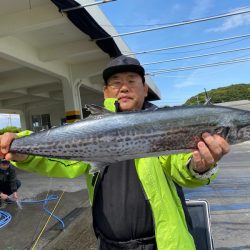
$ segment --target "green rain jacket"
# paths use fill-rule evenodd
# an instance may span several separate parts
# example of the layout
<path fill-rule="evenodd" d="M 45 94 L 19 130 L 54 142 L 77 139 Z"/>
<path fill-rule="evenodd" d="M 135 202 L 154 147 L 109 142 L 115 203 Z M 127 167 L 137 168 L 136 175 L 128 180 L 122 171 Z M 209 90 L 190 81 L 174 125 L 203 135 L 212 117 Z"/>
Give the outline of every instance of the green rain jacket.
<path fill-rule="evenodd" d="M 192 237 L 188 230 L 183 209 L 173 181 L 184 187 L 193 188 L 208 184 L 216 177 L 216 174 L 209 179 L 197 179 L 191 174 L 187 166 L 187 163 L 192 154 L 178 154 L 155 157 L 135 159 L 135 164 L 138 175 L 151 206 L 154 220 L 156 241 L 158 250 L 192 250 L 196 248 Z M 94 187 L 92 181 L 93 175 L 89 173 L 91 166 L 81 161 L 75 161 L 29 156 L 25 161 L 19 162 L 11 162 L 18 168 L 27 171 L 51 177 L 75 178 L 85 174 L 86 178 L 91 206 L 93 201 Z M 104 105 L 108 110 L 115 111 L 114 99 L 106 99 Z M 19 137 L 29 135 L 31 131 L 24 131 L 18 134 Z"/>

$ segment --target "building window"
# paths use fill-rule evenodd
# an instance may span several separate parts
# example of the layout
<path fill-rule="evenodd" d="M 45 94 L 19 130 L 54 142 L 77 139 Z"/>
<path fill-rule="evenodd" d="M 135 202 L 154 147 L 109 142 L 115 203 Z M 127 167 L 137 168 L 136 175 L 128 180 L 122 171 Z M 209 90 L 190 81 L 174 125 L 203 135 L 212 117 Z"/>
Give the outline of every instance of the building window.
<path fill-rule="evenodd" d="M 51 128 L 50 115 L 48 114 L 44 114 L 40 115 L 32 115 L 32 128 L 34 132 L 37 132 L 44 129 L 48 129 Z"/>

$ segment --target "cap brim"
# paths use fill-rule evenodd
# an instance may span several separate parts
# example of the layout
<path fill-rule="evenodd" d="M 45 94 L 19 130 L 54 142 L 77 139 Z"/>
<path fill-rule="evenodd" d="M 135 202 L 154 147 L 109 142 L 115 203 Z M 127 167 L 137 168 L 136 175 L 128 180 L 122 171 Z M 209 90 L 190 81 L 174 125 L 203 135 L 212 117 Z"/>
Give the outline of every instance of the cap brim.
<path fill-rule="evenodd" d="M 137 73 L 141 76 L 144 77 L 145 73 L 144 68 L 142 66 L 138 65 L 119 65 L 117 66 L 109 67 L 103 71 L 103 78 L 106 84 L 108 80 L 112 75 L 119 73 L 126 72 L 133 72 Z"/>

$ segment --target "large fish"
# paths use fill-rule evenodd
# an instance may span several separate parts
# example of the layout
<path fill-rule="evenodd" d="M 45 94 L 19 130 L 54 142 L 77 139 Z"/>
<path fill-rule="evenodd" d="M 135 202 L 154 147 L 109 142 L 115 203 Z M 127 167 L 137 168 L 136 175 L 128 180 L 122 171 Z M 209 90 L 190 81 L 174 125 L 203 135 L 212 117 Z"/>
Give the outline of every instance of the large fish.
<path fill-rule="evenodd" d="M 212 134 L 218 134 L 227 139 L 230 144 L 239 143 L 245 141 L 250 140 L 250 111 L 218 106 L 197 106 L 165 108 L 160 108 L 153 111 L 148 110 L 136 112 L 132 112 L 112 113 L 103 108 L 91 104 L 88 108 L 92 114 L 90 117 L 72 124 L 50 129 L 42 132 L 34 133 L 29 136 L 16 139 L 12 143 L 10 151 L 13 152 L 49 157 L 79 160 L 90 162 L 110 163 L 130 159 L 191 151 L 197 147 L 197 143 L 201 138 L 202 132 L 208 132 Z"/>

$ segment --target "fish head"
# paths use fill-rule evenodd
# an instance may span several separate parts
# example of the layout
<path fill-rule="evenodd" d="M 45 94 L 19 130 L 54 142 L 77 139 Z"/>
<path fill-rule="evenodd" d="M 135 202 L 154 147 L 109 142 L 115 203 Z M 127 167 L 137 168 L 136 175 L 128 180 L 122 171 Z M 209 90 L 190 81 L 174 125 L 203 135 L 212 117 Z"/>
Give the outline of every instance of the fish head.
<path fill-rule="evenodd" d="M 247 141 L 250 141 L 250 112 L 245 110 L 235 109 L 231 109 L 225 114 L 220 116 L 220 119 L 216 127 L 215 132 L 217 134 L 218 134 L 224 138 L 231 144 L 235 144 Z"/>
<path fill-rule="evenodd" d="M 248 125 L 235 125 L 234 123 L 234 126 L 220 126 L 216 128 L 215 127 L 214 133 L 219 135 L 225 139 L 231 144 L 235 144 L 247 141 L 250 141 L 250 124 Z"/>
<path fill-rule="evenodd" d="M 238 127 L 237 134 L 237 143 L 246 141 L 250 141 L 250 123 L 249 125 Z"/>
<path fill-rule="evenodd" d="M 217 133 L 227 140 L 230 144 L 235 144 L 247 141 L 250 141 L 250 125 L 243 126 L 242 124 L 242 126 L 226 127 L 223 128 L 223 133 Z"/>

